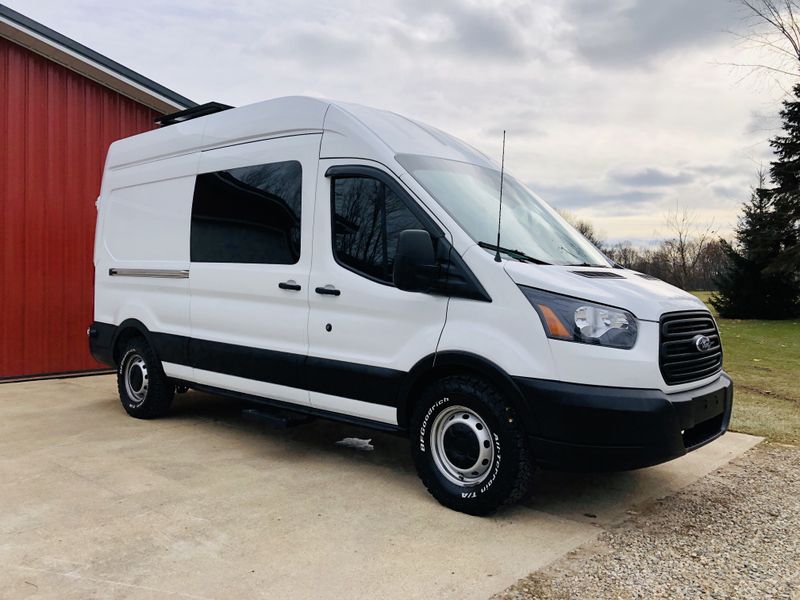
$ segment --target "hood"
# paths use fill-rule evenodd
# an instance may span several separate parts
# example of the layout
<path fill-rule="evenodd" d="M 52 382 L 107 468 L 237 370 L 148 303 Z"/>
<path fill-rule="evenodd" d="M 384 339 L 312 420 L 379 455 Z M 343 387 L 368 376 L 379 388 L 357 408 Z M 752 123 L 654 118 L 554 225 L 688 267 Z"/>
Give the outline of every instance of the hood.
<path fill-rule="evenodd" d="M 704 303 L 691 294 L 660 280 L 625 269 L 557 266 L 553 265 L 538 265 L 504 260 L 504 267 L 507 273 L 515 283 L 625 309 L 633 313 L 639 320 L 658 321 L 663 313 L 691 310 L 708 310 Z"/>

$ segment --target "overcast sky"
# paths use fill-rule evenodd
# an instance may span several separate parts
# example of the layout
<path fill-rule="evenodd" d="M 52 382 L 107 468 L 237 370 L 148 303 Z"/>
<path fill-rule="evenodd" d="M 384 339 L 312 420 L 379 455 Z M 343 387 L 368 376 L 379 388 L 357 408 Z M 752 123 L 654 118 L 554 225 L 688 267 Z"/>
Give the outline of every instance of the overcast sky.
<path fill-rule="evenodd" d="M 760 164 L 768 165 L 771 154 L 766 140 L 776 132 L 779 102 L 792 82 L 752 76 L 722 63 L 757 61 L 756 51 L 741 45 L 729 31 L 743 32 L 749 24 L 737 3 L 729 0 L 541 0 L 522 2 L 469 2 L 465 0 L 189 1 L 3 0 L 7 5 L 198 102 L 213 100 L 239 105 L 290 94 L 307 94 L 361 103 L 398 112 L 444 129 L 499 159 L 502 129 L 508 129 L 507 168 L 552 204 L 591 220 L 608 240 L 652 240 L 664 234 L 664 215 L 677 201 L 696 210 L 702 222 L 714 222 L 722 234 L 729 234 Z"/>

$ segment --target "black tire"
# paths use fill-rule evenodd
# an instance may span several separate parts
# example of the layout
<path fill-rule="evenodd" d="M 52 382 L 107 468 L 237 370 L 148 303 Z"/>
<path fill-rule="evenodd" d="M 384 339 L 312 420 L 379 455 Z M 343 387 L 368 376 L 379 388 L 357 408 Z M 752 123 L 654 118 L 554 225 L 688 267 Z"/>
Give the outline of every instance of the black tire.
<path fill-rule="evenodd" d="M 118 390 L 123 407 L 130 416 L 142 419 L 150 419 L 162 416 L 169 411 L 175 392 L 174 386 L 166 376 L 160 361 L 143 337 L 133 337 L 123 343 L 120 353 L 121 358 L 117 368 L 117 376 Z"/>
<path fill-rule="evenodd" d="M 511 406 L 495 388 L 483 380 L 473 376 L 448 376 L 434 384 L 423 393 L 411 418 L 412 454 L 418 474 L 429 492 L 444 506 L 470 515 L 487 515 L 502 505 L 516 502 L 527 495 L 531 485 L 533 467 L 525 433 Z M 462 475 L 469 478 L 475 475 L 475 479 L 463 480 L 458 468 L 479 469 Z M 432 436 L 442 441 L 438 446 Z M 486 446 L 487 440 L 491 440 L 491 446 Z M 474 461 L 473 467 L 465 467 Z"/>

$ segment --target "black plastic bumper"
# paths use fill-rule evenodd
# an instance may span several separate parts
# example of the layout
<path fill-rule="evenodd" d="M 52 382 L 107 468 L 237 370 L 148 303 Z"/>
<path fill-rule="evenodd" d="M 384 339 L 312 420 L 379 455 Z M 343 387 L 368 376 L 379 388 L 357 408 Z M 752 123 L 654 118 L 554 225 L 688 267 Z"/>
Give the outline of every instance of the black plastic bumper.
<path fill-rule="evenodd" d="M 98 322 L 94 322 L 88 329 L 87 333 L 88 337 L 89 350 L 91 354 L 97 361 L 112 367 L 115 367 L 113 356 L 113 346 L 114 336 L 116 332 L 116 326 Z"/>
<path fill-rule="evenodd" d="M 717 438 L 727 430 L 732 409 L 733 387 L 731 380 L 724 372 L 717 381 L 697 389 L 682 393 L 666 394 L 658 390 L 603 387 L 524 378 L 514 378 L 525 398 L 530 415 L 532 449 L 537 462 L 543 467 L 575 471 L 627 470 L 658 464 L 681 456 Z"/>

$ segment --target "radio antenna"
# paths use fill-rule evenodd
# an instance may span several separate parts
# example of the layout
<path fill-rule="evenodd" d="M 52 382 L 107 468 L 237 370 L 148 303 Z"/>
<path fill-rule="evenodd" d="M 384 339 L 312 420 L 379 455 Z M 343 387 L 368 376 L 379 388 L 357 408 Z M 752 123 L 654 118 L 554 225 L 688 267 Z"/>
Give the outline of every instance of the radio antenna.
<path fill-rule="evenodd" d="M 504 160 L 506 136 L 506 130 L 503 130 L 502 154 L 501 161 L 500 183 L 499 204 L 497 236 L 496 249 L 496 253 L 494 258 L 495 262 L 501 262 L 500 249 L 501 226 L 502 206 L 504 175 Z"/>

